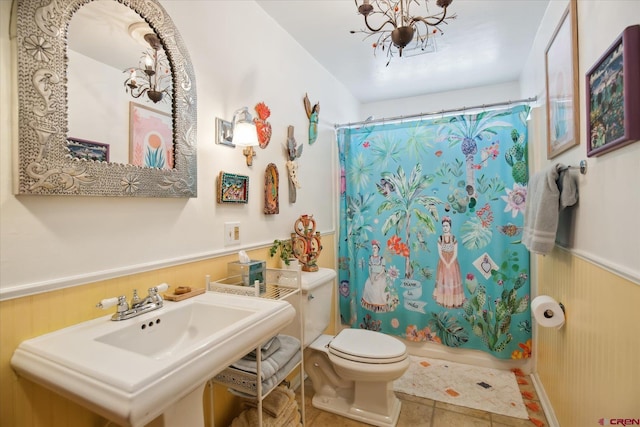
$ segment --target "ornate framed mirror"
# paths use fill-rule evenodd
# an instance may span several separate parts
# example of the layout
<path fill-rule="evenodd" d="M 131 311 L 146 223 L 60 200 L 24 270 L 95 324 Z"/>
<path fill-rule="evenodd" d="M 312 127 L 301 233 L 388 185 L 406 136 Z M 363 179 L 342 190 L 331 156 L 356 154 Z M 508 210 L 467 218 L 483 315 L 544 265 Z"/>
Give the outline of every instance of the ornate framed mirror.
<path fill-rule="evenodd" d="M 135 197 L 197 197 L 197 160 L 196 139 L 197 111 L 195 77 L 187 50 L 170 17 L 156 0 L 52 0 L 48 3 L 41 0 L 18 0 L 16 33 L 18 69 L 19 134 L 14 186 L 16 195 L 122 196 Z M 132 16 L 141 22 L 133 24 L 123 21 L 118 25 L 138 29 L 142 26 L 158 40 L 151 52 L 161 52 L 166 61 L 165 112 L 157 110 L 160 102 L 147 99 L 146 93 L 135 97 L 126 85 L 133 73 L 114 64 L 110 72 L 94 57 L 81 63 L 81 71 L 69 69 L 70 61 L 77 57 L 87 58 L 87 51 L 80 53 L 69 50 L 70 24 L 89 8 L 94 6 L 107 8 L 92 10 L 92 14 L 102 14 L 96 22 L 106 22 L 111 15 L 119 17 Z M 134 131 L 140 117 L 134 115 L 134 107 L 147 102 L 166 126 L 163 146 L 163 162 L 146 163 L 132 160 L 135 155 L 126 152 L 133 146 Z M 93 77 L 109 74 L 107 90 L 97 94 L 92 84 L 77 84 L 77 76 L 82 74 Z M 97 46 L 88 48 L 88 53 L 120 53 L 125 50 L 116 44 L 120 36 L 115 29 L 112 35 L 98 37 L 112 44 L 107 48 Z M 68 116 L 96 106 L 102 108 L 90 114 L 97 120 L 94 124 Z M 95 132 L 97 128 L 124 129 L 112 136 L 107 132 L 89 135 L 82 132 Z M 152 146 L 160 145 L 160 132 L 147 132 L 153 137 Z M 130 42 L 136 44 L 135 35 L 130 32 Z M 150 51 L 139 44 L 137 52 Z M 129 62 L 136 68 L 139 57 Z M 99 64 L 98 68 L 86 64 L 91 62 Z M 111 13 L 101 11 L 124 8 Z M 111 150 L 111 156 L 105 155 L 104 150 Z"/>

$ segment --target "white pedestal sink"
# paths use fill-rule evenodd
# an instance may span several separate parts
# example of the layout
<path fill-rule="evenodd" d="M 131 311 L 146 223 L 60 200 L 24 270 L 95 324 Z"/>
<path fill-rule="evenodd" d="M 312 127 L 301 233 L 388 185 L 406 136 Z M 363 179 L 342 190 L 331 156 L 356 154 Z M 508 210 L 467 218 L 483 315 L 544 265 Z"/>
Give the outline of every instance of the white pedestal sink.
<path fill-rule="evenodd" d="M 10 362 L 18 374 L 52 390 L 123 426 L 140 427 L 153 421 L 153 427 L 203 426 L 202 392 L 207 381 L 229 365 L 255 348 L 257 344 L 276 334 L 293 319 L 296 310 L 286 301 L 273 300 L 209 292 L 180 302 L 165 301 L 163 308 L 131 319 L 118 322 L 111 321 L 109 315 L 66 328 L 22 342 L 16 350 Z"/>

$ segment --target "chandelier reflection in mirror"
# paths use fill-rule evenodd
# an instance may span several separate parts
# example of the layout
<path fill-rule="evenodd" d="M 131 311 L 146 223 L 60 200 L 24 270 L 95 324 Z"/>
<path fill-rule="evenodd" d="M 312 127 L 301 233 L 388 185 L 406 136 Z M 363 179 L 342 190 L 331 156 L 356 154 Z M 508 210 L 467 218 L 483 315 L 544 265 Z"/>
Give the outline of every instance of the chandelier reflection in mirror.
<path fill-rule="evenodd" d="M 387 66 L 396 52 L 402 57 L 403 49 L 410 48 L 425 51 L 429 48 L 432 36 L 438 33 L 444 34 L 439 25 L 446 24 L 448 20 L 457 18 L 455 14 L 447 17 L 447 9 L 453 0 L 437 0 L 436 5 L 443 11 L 433 14 L 429 14 L 427 0 L 425 0 L 423 9 L 419 0 L 362 0 L 362 4 L 358 5 L 358 0 L 354 0 L 358 9 L 358 13 L 364 16 L 364 21 L 366 28 L 356 31 L 352 30 L 351 34 L 360 33 L 366 34 L 365 38 L 377 36 L 377 40 L 372 44 L 375 55 L 379 49 L 386 53 L 389 59 Z"/>
<path fill-rule="evenodd" d="M 123 72 L 129 73 L 129 77 L 125 81 L 125 89 L 133 98 L 138 98 L 145 94 L 155 103 L 171 98 L 171 71 L 165 54 L 159 39 L 156 34 L 152 33 L 144 34 L 144 40 L 150 45 L 151 49 L 148 49 L 141 58 L 137 68 L 129 68 Z"/>

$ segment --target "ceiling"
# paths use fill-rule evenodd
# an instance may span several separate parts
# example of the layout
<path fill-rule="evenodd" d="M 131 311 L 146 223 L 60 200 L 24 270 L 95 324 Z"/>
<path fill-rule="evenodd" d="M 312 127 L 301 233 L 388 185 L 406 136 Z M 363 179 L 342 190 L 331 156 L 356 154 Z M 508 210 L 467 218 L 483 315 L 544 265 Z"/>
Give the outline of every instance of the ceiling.
<path fill-rule="evenodd" d="M 143 35 L 152 31 L 139 15 L 131 9 L 116 1 L 108 1 L 102 0 L 91 2 L 78 9 L 71 19 L 68 34 L 68 40 L 69 48 L 97 61 L 110 65 L 123 71 L 137 65 L 144 52 L 150 47 L 144 40 Z"/>
<path fill-rule="evenodd" d="M 373 54 L 372 44 L 377 38 L 366 38 L 364 33 L 351 34 L 350 30 L 359 30 L 365 27 L 353 0 L 256 0 L 259 6 L 268 14 L 362 103 L 517 81 L 532 45 L 549 0 L 454 0 L 447 12 L 457 17 L 441 27 L 445 34 L 436 38 L 436 52 L 409 57 L 394 57 L 387 67 L 388 58 L 385 53 Z M 442 10 L 431 0 L 427 3 L 431 15 Z M 424 11 L 424 0 L 418 0 L 420 6 L 413 9 Z"/>
<path fill-rule="evenodd" d="M 455 14 L 456 18 L 441 27 L 445 34 L 435 36 L 436 52 L 408 57 L 394 57 L 389 64 L 386 53 L 373 54 L 372 44 L 378 37 L 365 38 L 363 33 L 350 34 L 350 30 L 362 30 L 364 24 L 353 0 L 256 0 L 257 4 L 268 14 L 362 103 L 442 92 L 516 81 L 521 73 L 549 0 L 454 0 L 448 10 L 448 15 Z M 136 64 L 147 43 L 131 43 L 128 33 L 129 24 L 140 20 L 139 16 L 118 2 L 103 0 L 92 2 L 78 11 L 72 20 L 74 29 L 69 32 L 70 46 L 86 55 L 110 64 L 123 70 Z M 428 0 L 429 13 L 433 14 L 442 11 L 433 0 Z M 418 0 L 419 6 L 412 9 L 427 14 L 423 0 Z M 128 43 L 128 48 L 121 47 Z"/>

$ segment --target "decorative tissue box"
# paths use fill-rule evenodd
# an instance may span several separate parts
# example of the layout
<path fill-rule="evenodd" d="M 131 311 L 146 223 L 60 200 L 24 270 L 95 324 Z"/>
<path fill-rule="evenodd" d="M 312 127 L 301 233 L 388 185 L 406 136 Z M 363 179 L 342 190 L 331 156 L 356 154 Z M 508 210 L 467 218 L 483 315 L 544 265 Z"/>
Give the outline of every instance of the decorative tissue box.
<path fill-rule="evenodd" d="M 228 277 L 240 276 L 242 282 L 241 285 L 246 286 L 253 286 L 256 280 L 260 283 L 262 289 L 265 283 L 266 261 L 252 260 L 247 263 L 241 263 L 238 261 L 228 263 Z"/>

